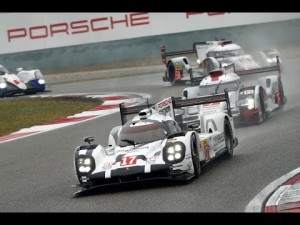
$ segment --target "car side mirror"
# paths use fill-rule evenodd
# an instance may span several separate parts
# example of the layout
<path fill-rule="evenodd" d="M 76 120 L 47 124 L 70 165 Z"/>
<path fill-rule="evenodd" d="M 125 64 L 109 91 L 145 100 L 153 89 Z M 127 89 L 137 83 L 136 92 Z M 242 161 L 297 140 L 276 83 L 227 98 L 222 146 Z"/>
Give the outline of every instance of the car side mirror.
<path fill-rule="evenodd" d="M 94 137 L 90 136 L 88 136 L 84 138 L 84 142 L 88 143 L 90 145 L 91 142 L 94 142 Z"/>
<path fill-rule="evenodd" d="M 189 91 L 185 90 L 183 92 L 183 97 L 188 98 L 188 92 Z"/>

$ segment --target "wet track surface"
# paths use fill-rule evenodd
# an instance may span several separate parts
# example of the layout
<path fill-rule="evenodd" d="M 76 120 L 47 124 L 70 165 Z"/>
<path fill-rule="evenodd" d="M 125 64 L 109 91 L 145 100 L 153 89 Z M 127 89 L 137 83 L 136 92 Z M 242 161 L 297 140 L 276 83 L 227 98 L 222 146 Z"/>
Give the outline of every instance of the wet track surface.
<path fill-rule="evenodd" d="M 78 124 L 10 142 L 0 144 L 0 176 L 1 180 L 0 191 L 0 212 L 144 212 L 243 212 L 246 206 L 253 197 L 267 185 L 279 177 L 300 166 L 299 136 L 300 128 L 300 104 L 299 91 L 300 78 L 298 73 L 300 56 L 295 53 L 286 57 L 282 56 L 284 66 L 283 83 L 288 101 L 284 109 L 273 114 L 265 123 L 256 126 L 240 127 L 235 130 L 240 141 L 231 160 L 219 159 L 206 167 L 199 179 L 184 184 L 159 182 L 108 188 L 95 192 L 91 195 L 77 198 L 71 196 L 77 189 L 70 186 L 77 182 L 73 171 L 73 153 L 75 148 L 83 143 L 82 138 L 88 135 L 95 136 L 96 143 L 107 144 L 108 134 L 111 128 L 120 124 L 119 113 Z M 184 86 L 171 86 L 167 83 L 162 82 L 162 73 L 150 74 L 143 76 L 58 85 L 53 85 L 51 94 L 68 93 L 136 92 L 149 93 L 154 97 L 149 102 L 153 102 L 174 95 L 179 97 Z"/>

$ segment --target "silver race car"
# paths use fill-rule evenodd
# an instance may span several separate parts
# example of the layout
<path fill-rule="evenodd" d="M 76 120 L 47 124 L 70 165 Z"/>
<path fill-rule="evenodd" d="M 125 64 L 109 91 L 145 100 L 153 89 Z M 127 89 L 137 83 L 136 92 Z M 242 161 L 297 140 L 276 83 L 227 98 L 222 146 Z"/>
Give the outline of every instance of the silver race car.
<path fill-rule="evenodd" d="M 230 64 L 219 63 L 215 58 L 210 57 L 206 59 L 210 66 L 209 75 L 201 79 L 199 86 L 186 88 L 183 91 L 183 97 L 188 98 L 194 98 L 198 96 L 203 96 L 212 95 L 218 93 L 222 93 L 225 89 L 228 91 L 232 113 L 235 124 L 260 124 L 273 112 L 283 107 L 287 101 L 287 97 L 285 96 L 281 78 L 280 63 L 278 58 L 277 61 L 277 65 L 273 66 L 244 70 L 236 70 L 233 62 Z M 183 118 L 188 122 L 195 116 L 192 115 L 198 112 L 190 110 L 186 112 Z M 191 83 L 198 83 L 197 78 L 191 77 Z M 224 111 L 224 106 L 219 103 L 219 109 Z"/>
<path fill-rule="evenodd" d="M 74 154 L 74 166 L 76 177 L 78 178 L 80 190 L 73 194 L 76 196 L 98 187 L 103 186 L 135 182 L 146 180 L 160 179 L 188 180 L 194 177 L 198 178 L 201 172 L 201 168 L 214 159 L 221 155 L 231 158 L 233 154 L 233 149 L 237 146 L 238 141 L 235 135 L 235 131 L 230 109 L 230 105 L 227 92 L 207 97 L 195 98 L 183 100 L 184 99 L 171 97 L 152 105 L 145 105 L 130 107 L 125 107 L 124 104 L 120 104 L 120 110 L 122 125 L 113 128 L 110 133 L 107 147 L 97 144 L 93 144 L 94 137 L 87 137 L 83 140 L 88 143 L 77 147 Z M 184 130 L 181 126 L 183 111 L 190 107 L 197 106 L 204 104 L 214 104 L 218 102 L 224 102 L 227 106 L 227 112 L 213 112 L 199 115 L 199 120 L 188 124 Z M 133 118 L 127 121 L 127 115 L 134 114 Z"/>
<path fill-rule="evenodd" d="M 184 82 L 190 82 L 190 77 L 202 78 L 209 74 L 207 72 L 212 70 L 207 63 L 207 58 L 215 58 L 219 64 L 222 63 L 224 64 L 233 62 L 235 66 L 236 71 L 256 69 L 258 68 L 276 66 L 278 57 L 281 67 L 281 59 L 278 51 L 274 49 L 256 52 L 253 56 L 244 53 L 243 49 L 238 45 L 229 40 L 219 40 L 215 41 L 195 42 L 193 45 L 193 49 L 173 52 L 166 52 L 166 48 L 163 44 L 161 47 L 161 52 L 162 62 L 166 65 L 165 74 L 162 81 L 169 82 L 173 85 Z M 197 60 L 195 65 L 188 57 L 183 55 L 189 54 L 193 54 L 196 53 Z M 174 56 L 177 55 L 179 56 L 167 60 L 167 56 Z"/>

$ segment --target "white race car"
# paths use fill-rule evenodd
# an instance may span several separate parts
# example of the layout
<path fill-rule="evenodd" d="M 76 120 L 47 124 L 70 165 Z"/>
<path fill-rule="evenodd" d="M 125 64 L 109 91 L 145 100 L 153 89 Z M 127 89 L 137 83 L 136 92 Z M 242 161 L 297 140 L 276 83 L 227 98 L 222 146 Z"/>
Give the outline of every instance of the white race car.
<path fill-rule="evenodd" d="M 244 53 L 244 52 L 240 46 L 228 40 L 219 40 L 217 41 L 195 42 L 192 50 L 188 50 L 173 52 L 166 52 L 166 49 L 164 45 L 161 46 L 161 51 L 162 61 L 166 66 L 165 74 L 163 77 L 163 81 L 167 81 L 174 85 L 183 82 L 190 81 L 190 77 L 199 77 L 198 81 L 209 73 L 207 72 L 213 70 L 207 65 L 206 58 L 215 58 L 220 63 L 226 64 L 233 62 L 235 66 L 235 71 L 256 69 L 258 68 L 276 66 L 278 57 L 281 67 L 281 60 L 278 51 L 274 49 L 270 50 L 259 51 L 253 56 Z M 182 55 L 196 53 L 197 57 L 197 65 L 192 66 L 190 58 Z M 171 58 L 168 61 L 167 56 L 174 56 L 176 55 L 180 55 L 180 57 Z"/>
<path fill-rule="evenodd" d="M 124 104 L 120 104 L 120 110 L 122 126 L 118 126 L 112 129 L 110 133 L 107 147 L 97 144 L 92 144 L 94 137 L 87 137 L 83 140 L 88 144 L 77 147 L 74 154 L 74 162 L 75 172 L 80 184 L 79 183 L 80 190 L 74 193 L 75 196 L 95 188 L 102 186 L 134 182 L 152 179 L 165 179 L 188 180 L 194 177 L 199 177 L 202 167 L 217 157 L 224 154 L 229 158 L 232 158 L 234 148 L 238 143 L 230 110 L 229 101 L 227 92 L 224 94 L 219 94 L 207 97 L 182 100 L 181 98 L 170 97 L 154 105 L 144 105 L 132 107 L 125 107 Z M 223 112 L 212 112 L 208 114 L 199 115 L 200 120 L 189 125 L 186 130 L 182 130 L 180 126 L 182 113 L 178 113 L 191 106 L 198 106 L 204 104 L 214 104 L 222 101 L 226 102 L 228 109 L 227 113 Z M 127 115 L 137 114 L 131 119 L 127 121 Z M 200 130 L 199 123 L 201 121 Z"/>
<path fill-rule="evenodd" d="M 228 90 L 232 114 L 236 123 L 243 124 L 255 123 L 258 124 L 262 123 L 268 116 L 272 112 L 283 107 L 287 101 L 287 99 L 284 93 L 281 77 L 279 62 L 275 66 L 244 70 L 235 71 L 235 64 L 220 64 L 223 66 L 219 69 L 219 62 L 214 58 L 206 58 L 207 62 L 210 62 L 210 70 L 209 75 L 202 79 L 198 87 L 191 87 L 183 89 L 183 98 L 194 98 L 198 96 L 202 96 L 213 95 L 217 93 L 221 93 L 225 90 Z M 191 110 L 185 112 L 184 119 L 187 123 L 195 117 L 193 114 L 197 114 L 197 110 Z M 223 105 L 219 104 L 219 110 L 225 109 Z M 194 82 L 193 77 L 190 82 Z"/>
<path fill-rule="evenodd" d="M 23 93 L 27 94 L 46 91 L 45 90 L 45 81 L 43 76 L 40 70 L 36 69 L 27 71 L 20 68 L 17 69 L 17 73 L 15 74 L 10 73 L 6 68 L 1 65 L 0 66 L 0 96 L 3 97 L 12 95 L 18 93 Z"/>

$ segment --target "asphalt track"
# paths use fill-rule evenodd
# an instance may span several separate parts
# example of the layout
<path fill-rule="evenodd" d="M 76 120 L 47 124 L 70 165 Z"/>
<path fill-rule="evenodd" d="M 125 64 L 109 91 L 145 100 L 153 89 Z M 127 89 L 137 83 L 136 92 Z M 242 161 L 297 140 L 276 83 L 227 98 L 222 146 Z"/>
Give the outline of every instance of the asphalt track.
<path fill-rule="evenodd" d="M 288 100 L 286 107 L 282 111 L 274 113 L 265 123 L 260 125 L 237 128 L 237 135 L 239 139 L 239 145 L 235 150 L 232 160 L 218 159 L 205 168 L 199 179 L 186 183 L 163 183 L 159 182 L 147 184 L 118 187 L 100 190 L 92 195 L 76 198 L 72 198 L 72 193 L 76 191 L 71 185 L 77 183 L 73 170 L 73 154 L 75 147 L 83 143 L 82 138 L 88 135 L 94 135 L 97 143 L 107 144 L 108 134 L 112 127 L 120 124 L 120 118 L 118 113 L 74 125 L 28 137 L 0 144 L 0 177 L 1 181 L 0 190 L 0 212 L 244 212 L 246 206 L 257 193 L 274 180 L 300 166 L 299 136 L 300 130 L 300 93 L 299 89 L 300 77 L 298 73 L 300 57 L 297 53 L 299 49 L 286 51 L 278 49 L 283 52 L 282 56 L 284 67 L 283 83 Z M 116 79 L 85 82 L 71 84 L 55 85 L 51 86 L 53 94 L 66 93 L 138 92 L 151 94 L 153 98 L 149 101 L 155 101 L 172 95 L 179 96 L 184 86 L 173 87 L 161 80 L 162 73 L 148 74 L 145 70 L 146 76 L 140 76 Z"/>

